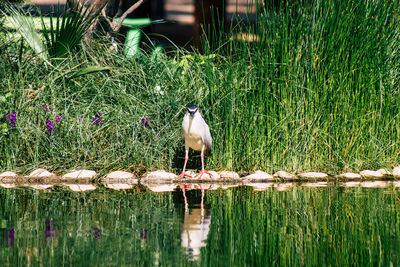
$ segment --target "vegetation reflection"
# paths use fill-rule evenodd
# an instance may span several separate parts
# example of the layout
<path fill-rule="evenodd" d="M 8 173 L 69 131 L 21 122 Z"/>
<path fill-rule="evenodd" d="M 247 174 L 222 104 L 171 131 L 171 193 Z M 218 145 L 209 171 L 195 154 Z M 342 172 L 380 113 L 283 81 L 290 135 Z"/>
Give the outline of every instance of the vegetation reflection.
<path fill-rule="evenodd" d="M 154 193 L 142 187 L 137 187 L 122 192 L 99 189 L 88 192 L 73 193 L 62 187 L 49 191 L 39 191 L 28 189 L 0 189 L 0 261 L 6 265 L 17 262 L 23 265 L 53 265 L 57 264 L 100 265 L 161 265 L 174 266 L 275 265 L 306 266 L 325 265 L 399 265 L 400 228 L 399 193 L 397 188 L 327 187 L 310 188 L 299 185 L 285 188 L 269 187 L 262 191 L 255 191 L 249 187 L 240 187 L 227 189 L 205 190 L 206 187 L 182 185 L 172 192 Z"/>

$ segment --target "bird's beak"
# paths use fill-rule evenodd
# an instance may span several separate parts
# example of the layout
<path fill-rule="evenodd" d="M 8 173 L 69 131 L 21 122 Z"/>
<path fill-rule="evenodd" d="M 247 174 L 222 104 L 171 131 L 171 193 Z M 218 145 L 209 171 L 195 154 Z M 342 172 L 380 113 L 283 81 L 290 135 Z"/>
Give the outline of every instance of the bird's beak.
<path fill-rule="evenodd" d="M 196 112 L 197 112 L 197 108 L 195 109 L 190 109 L 188 108 L 187 110 L 191 117 L 193 118 Z"/>

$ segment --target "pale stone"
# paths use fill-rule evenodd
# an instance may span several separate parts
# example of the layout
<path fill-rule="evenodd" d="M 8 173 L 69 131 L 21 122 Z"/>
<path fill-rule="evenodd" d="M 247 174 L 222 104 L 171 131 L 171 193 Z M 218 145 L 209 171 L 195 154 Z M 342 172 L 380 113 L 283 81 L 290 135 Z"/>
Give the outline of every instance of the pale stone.
<path fill-rule="evenodd" d="M 344 178 L 351 179 L 357 179 L 361 178 L 361 175 L 356 173 L 347 172 L 345 173 L 339 175 L 339 176 Z"/>
<path fill-rule="evenodd" d="M 285 191 L 293 187 L 294 187 L 295 183 L 277 183 L 279 184 L 274 184 L 275 189 L 278 191 Z"/>
<path fill-rule="evenodd" d="M 238 187 L 238 185 L 236 184 L 226 184 L 219 186 L 223 189 L 226 189 L 234 187 Z"/>
<path fill-rule="evenodd" d="M 363 170 L 365 171 L 361 171 L 360 174 L 362 177 L 369 178 L 381 178 L 385 176 L 381 173 L 381 172 L 369 170 Z"/>
<path fill-rule="evenodd" d="M 28 186 L 35 189 L 40 190 L 44 190 L 49 188 L 53 186 L 54 185 L 44 184 L 28 184 L 25 186 Z"/>
<path fill-rule="evenodd" d="M 283 171 L 279 171 L 274 174 L 273 173 L 273 177 L 274 177 L 282 179 L 296 179 L 298 178 L 294 175 L 290 173 Z"/>
<path fill-rule="evenodd" d="M 130 179 L 134 178 L 134 174 L 130 173 L 131 172 L 119 171 L 114 171 L 110 173 L 106 176 L 106 178 L 113 179 Z"/>
<path fill-rule="evenodd" d="M 328 183 L 326 182 L 316 182 L 314 183 L 306 183 L 302 184 L 302 186 L 309 187 L 327 187 L 328 185 Z"/>
<path fill-rule="evenodd" d="M 201 183 L 197 189 L 211 190 L 215 190 L 219 188 L 221 186 L 218 184 L 214 183 L 210 184 L 212 183 Z"/>
<path fill-rule="evenodd" d="M 12 188 L 16 187 L 16 184 L 12 183 L 0 183 L 0 186 L 6 188 Z"/>
<path fill-rule="evenodd" d="M 169 192 L 174 191 L 177 186 L 176 184 L 145 184 L 145 186 L 149 188 L 151 191 L 156 192 Z"/>
<path fill-rule="evenodd" d="M 187 190 L 215 190 L 219 188 L 220 186 L 219 184 L 213 183 L 184 183 L 182 184 L 178 184 L 179 188 Z"/>
<path fill-rule="evenodd" d="M 243 176 L 243 180 L 271 180 L 275 181 L 275 178 L 269 174 L 265 172 L 258 170 L 251 174 L 244 177 Z"/>
<path fill-rule="evenodd" d="M 394 181 L 393 184 L 394 187 L 400 187 L 400 181 Z"/>
<path fill-rule="evenodd" d="M 264 191 L 268 188 L 273 187 L 271 186 L 275 183 L 267 182 L 269 183 L 245 183 L 246 186 L 250 186 L 253 187 L 254 191 Z"/>
<path fill-rule="evenodd" d="M 231 171 L 223 171 L 219 173 L 220 177 L 223 179 L 239 179 L 240 177 L 238 173 Z"/>
<path fill-rule="evenodd" d="M 125 190 L 130 189 L 134 187 L 134 185 L 130 184 L 123 184 L 117 183 L 119 184 L 105 184 L 105 188 L 106 187 L 110 189 L 117 190 Z"/>
<path fill-rule="evenodd" d="M 96 172 L 92 170 L 77 170 L 79 171 L 74 171 L 66 174 L 63 176 L 61 177 L 64 179 L 89 179 L 93 178 L 96 174 Z"/>
<path fill-rule="evenodd" d="M 102 183 L 107 184 L 115 183 L 116 184 L 136 184 L 138 183 L 138 179 L 136 179 L 135 175 L 129 172 L 121 171 L 114 171 L 109 174 L 104 178 L 101 179 Z"/>
<path fill-rule="evenodd" d="M 94 185 L 90 184 L 63 184 L 68 187 L 73 191 L 76 192 L 89 191 L 94 190 L 97 188 Z"/>
<path fill-rule="evenodd" d="M 400 178 L 400 166 L 398 166 L 394 168 L 393 171 L 393 176 L 398 177 L 396 178 Z"/>
<path fill-rule="evenodd" d="M 355 187 L 359 186 L 361 182 L 345 182 L 344 184 L 343 182 L 343 186 L 348 187 Z"/>
<path fill-rule="evenodd" d="M 211 176 L 207 174 L 203 174 L 202 178 L 200 179 L 206 178 L 214 180 L 217 180 L 221 178 L 220 174 L 215 171 L 208 171 L 211 175 Z"/>
<path fill-rule="evenodd" d="M 21 180 L 21 177 L 17 177 L 17 175 L 16 173 L 7 171 L 8 172 L 2 172 L 4 173 L 0 174 L 0 181 L 1 181 L 5 184 L 14 184 L 16 182 L 18 183 L 19 181 L 17 180 Z"/>
<path fill-rule="evenodd" d="M 193 170 L 186 170 L 185 173 L 186 174 L 190 176 L 191 177 L 186 176 L 182 178 L 184 179 L 187 179 L 194 178 L 197 173 Z"/>
<path fill-rule="evenodd" d="M 17 174 L 13 172 L 7 171 L 8 172 L 4 172 L 0 174 L 0 179 L 4 177 L 16 177 L 17 175 Z"/>
<path fill-rule="evenodd" d="M 38 177 L 36 178 L 50 177 L 55 176 L 54 174 L 44 169 L 37 169 L 33 171 L 29 174 L 29 177 Z"/>
<path fill-rule="evenodd" d="M 217 172 L 213 171 L 208 171 L 211 175 L 204 173 L 200 179 L 198 175 L 197 177 L 195 176 L 199 174 L 197 173 L 192 173 L 192 171 L 189 171 L 187 174 L 191 175 L 193 177 L 186 177 L 182 179 L 195 180 L 216 180 L 220 179 L 220 175 Z"/>
<path fill-rule="evenodd" d="M 163 170 L 158 170 L 149 173 L 142 178 L 143 180 L 147 180 L 158 181 L 156 180 L 163 181 L 171 181 L 171 182 L 178 177 L 176 174 L 167 172 Z"/>
<path fill-rule="evenodd" d="M 326 173 L 318 172 L 305 172 L 307 173 L 303 173 L 299 174 L 300 177 L 306 179 L 317 179 L 328 178 L 328 175 Z"/>
<path fill-rule="evenodd" d="M 384 176 L 388 176 L 392 174 L 385 169 L 381 168 L 382 169 L 378 169 L 376 172 L 380 173 Z"/>
<path fill-rule="evenodd" d="M 389 182 L 387 181 L 370 181 L 366 182 L 362 182 L 361 185 L 362 187 L 371 188 L 384 188 L 388 186 L 389 184 Z"/>

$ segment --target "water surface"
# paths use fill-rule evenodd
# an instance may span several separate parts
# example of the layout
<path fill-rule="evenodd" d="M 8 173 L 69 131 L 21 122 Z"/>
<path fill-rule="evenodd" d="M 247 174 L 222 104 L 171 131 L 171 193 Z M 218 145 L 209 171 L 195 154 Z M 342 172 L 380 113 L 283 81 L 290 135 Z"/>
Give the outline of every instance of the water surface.
<path fill-rule="evenodd" d="M 131 189 L 118 191 L 102 188 L 86 192 L 72 192 L 66 187 L 55 187 L 50 190 L 37 190 L 29 188 L 0 188 L 0 265 L 43 266 L 73 265 L 82 266 L 118 266 L 122 265 L 145 266 L 161 265 L 166 266 L 264 266 L 275 265 L 298 266 L 334 265 L 349 266 L 395 266 L 400 264 L 399 252 L 400 246 L 400 196 L 399 189 L 392 186 L 381 188 L 326 186 L 307 187 L 296 184 L 284 187 L 272 186 L 258 187 L 258 191 L 246 186 L 225 189 L 205 190 L 195 185 L 181 186 L 170 192 L 152 192 L 146 188 L 137 186 Z"/>

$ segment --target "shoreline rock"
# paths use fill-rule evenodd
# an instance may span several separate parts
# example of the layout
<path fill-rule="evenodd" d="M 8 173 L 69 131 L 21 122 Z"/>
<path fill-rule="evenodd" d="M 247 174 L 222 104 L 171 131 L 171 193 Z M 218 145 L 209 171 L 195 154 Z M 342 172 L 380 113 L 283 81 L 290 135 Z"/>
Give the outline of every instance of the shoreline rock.
<path fill-rule="evenodd" d="M 271 175 L 267 173 L 260 170 L 256 170 L 255 172 L 246 176 L 242 178 L 243 182 L 257 181 L 257 182 L 265 180 L 268 181 L 275 181 L 276 179 Z"/>
<path fill-rule="evenodd" d="M 140 182 L 148 182 L 155 183 L 168 182 L 172 182 L 179 177 L 176 174 L 164 171 L 165 170 L 156 170 L 158 171 L 153 171 L 149 173 L 148 173 L 143 177 L 140 180 Z"/>
<path fill-rule="evenodd" d="M 137 178 L 133 173 L 122 171 L 113 171 L 100 180 L 102 184 L 119 184 L 117 183 L 124 184 L 136 184 L 138 183 L 138 179 Z"/>
<path fill-rule="evenodd" d="M 278 171 L 272 176 L 280 179 L 289 180 L 293 180 L 298 179 L 298 177 L 292 174 L 285 171 Z"/>
<path fill-rule="evenodd" d="M 303 173 L 299 174 L 300 177 L 304 179 L 325 179 L 329 177 L 326 173 L 318 172 L 305 172 L 307 173 Z"/>
<path fill-rule="evenodd" d="M 393 176 L 397 178 L 400 178 L 400 166 L 398 166 L 394 168 L 393 171 Z"/>
<path fill-rule="evenodd" d="M 384 173 L 383 175 L 382 171 L 381 171 L 364 170 L 360 172 L 360 175 L 364 178 L 382 178 L 384 177 Z"/>
<path fill-rule="evenodd" d="M 350 180 L 351 179 L 361 179 L 361 175 L 356 173 L 349 172 L 343 173 L 337 176 L 340 178 L 345 178 Z"/>
<path fill-rule="evenodd" d="M 61 177 L 62 180 L 91 180 L 96 174 L 96 172 L 92 170 L 76 170 L 78 171 L 73 171 L 66 174 Z"/>
<path fill-rule="evenodd" d="M 239 174 L 237 172 L 229 171 L 221 171 L 219 174 L 221 179 L 235 180 L 239 180 L 240 178 Z"/>

